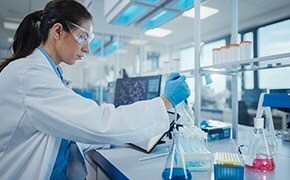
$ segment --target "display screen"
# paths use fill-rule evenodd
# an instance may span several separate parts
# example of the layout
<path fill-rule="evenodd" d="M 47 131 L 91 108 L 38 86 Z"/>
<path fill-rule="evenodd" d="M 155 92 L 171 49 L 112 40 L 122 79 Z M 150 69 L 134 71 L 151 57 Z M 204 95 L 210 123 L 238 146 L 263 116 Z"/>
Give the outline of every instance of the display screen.
<path fill-rule="evenodd" d="M 157 75 L 155 76 L 150 76 L 138 77 L 121 79 L 117 79 L 116 84 L 115 92 L 114 105 L 117 107 L 121 105 L 127 105 L 142 100 L 147 100 L 160 96 L 161 75 Z"/>

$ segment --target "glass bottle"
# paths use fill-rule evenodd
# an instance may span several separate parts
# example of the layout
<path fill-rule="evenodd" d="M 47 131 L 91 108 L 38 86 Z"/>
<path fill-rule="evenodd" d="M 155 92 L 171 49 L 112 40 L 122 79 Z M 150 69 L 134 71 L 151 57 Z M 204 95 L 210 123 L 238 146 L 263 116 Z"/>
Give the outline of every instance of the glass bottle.
<path fill-rule="evenodd" d="M 275 165 L 269 146 L 267 141 L 265 132 L 263 126 L 264 128 L 264 119 L 262 118 L 254 118 L 254 130 L 251 137 L 249 145 L 247 154 L 245 156 L 245 168 L 249 169 L 250 170 L 261 172 L 267 172 L 272 171 L 275 169 Z"/>
<path fill-rule="evenodd" d="M 186 168 L 186 165 L 184 156 L 184 152 L 181 141 L 182 139 L 182 133 L 179 132 L 175 130 L 173 132 L 173 141 L 169 155 L 168 155 L 164 170 L 163 169 L 162 175 L 162 179 L 165 180 L 191 180 L 192 178 L 191 172 Z"/>

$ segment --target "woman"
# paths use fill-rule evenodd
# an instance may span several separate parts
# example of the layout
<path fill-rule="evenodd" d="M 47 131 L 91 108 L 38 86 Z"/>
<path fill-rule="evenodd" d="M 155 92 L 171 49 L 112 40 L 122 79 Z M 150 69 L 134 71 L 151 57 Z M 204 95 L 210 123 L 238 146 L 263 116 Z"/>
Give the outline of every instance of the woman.
<path fill-rule="evenodd" d="M 170 75 L 166 82 L 164 95 L 154 99 L 116 108 L 109 104 L 97 105 L 94 101 L 83 98 L 64 86 L 61 74 L 57 67 L 62 62 L 68 64 L 74 64 L 76 60 L 83 59 L 83 54 L 89 52 L 89 43 L 93 39 L 92 26 L 92 16 L 82 5 L 75 1 L 69 0 L 56 0 L 48 3 L 44 9 L 27 15 L 20 24 L 15 34 L 12 47 L 13 51 L 12 56 L 4 61 L 0 67 L 0 112 L 1 116 L 0 121 L 0 179 L 54 179 L 63 178 L 67 175 L 66 166 L 68 150 L 74 141 L 78 143 L 77 147 L 83 152 L 90 148 L 84 144 L 106 144 L 111 143 L 116 144 L 141 141 L 165 131 L 169 128 L 168 116 L 166 110 L 176 105 L 188 97 L 190 93 L 184 77 L 176 73 Z"/>

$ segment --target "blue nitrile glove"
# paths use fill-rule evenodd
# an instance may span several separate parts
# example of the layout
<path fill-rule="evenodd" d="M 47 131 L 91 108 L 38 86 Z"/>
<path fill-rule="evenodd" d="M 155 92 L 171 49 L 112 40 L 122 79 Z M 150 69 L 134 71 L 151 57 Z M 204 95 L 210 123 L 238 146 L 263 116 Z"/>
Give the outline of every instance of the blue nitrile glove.
<path fill-rule="evenodd" d="M 173 106 L 174 107 L 178 104 L 186 99 L 190 94 L 190 90 L 187 83 L 185 81 L 186 77 L 184 76 L 182 76 L 178 73 L 171 73 L 168 77 L 165 84 L 164 95 L 171 103 Z"/>

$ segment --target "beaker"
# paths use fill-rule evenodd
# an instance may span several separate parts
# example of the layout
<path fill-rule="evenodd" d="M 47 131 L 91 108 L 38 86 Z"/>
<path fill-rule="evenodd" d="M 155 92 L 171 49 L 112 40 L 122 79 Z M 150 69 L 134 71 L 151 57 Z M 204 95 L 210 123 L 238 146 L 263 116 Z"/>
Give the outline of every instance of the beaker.
<path fill-rule="evenodd" d="M 167 158 L 166 162 L 165 167 L 162 173 L 162 178 L 165 180 L 191 180 L 192 178 L 191 173 L 186 167 L 185 159 L 184 156 L 184 152 L 181 141 L 182 139 L 182 133 L 178 132 L 175 130 L 171 133 L 173 133 L 173 141 L 170 152 Z"/>
<path fill-rule="evenodd" d="M 269 172 L 274 170 L 275 169 L 275 165 L 269 146 L 267 141 L 265 132 L 263 126 L 264 128 L 264 119 L 262 118 L 254 118 L 254 130 L 252 134 L 250 142 L 248 147 L 248 151 L 245 155 L 245 167 L 250 170 L 261 172 Z"/>

